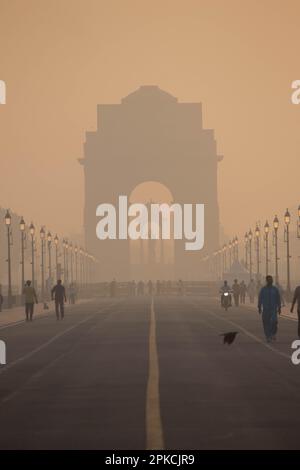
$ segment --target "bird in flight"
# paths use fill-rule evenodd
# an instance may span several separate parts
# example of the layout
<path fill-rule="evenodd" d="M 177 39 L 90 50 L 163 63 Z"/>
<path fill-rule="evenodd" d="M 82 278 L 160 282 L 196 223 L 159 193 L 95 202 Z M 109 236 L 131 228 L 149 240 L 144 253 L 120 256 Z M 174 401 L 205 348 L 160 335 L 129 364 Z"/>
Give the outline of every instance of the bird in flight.
<path fill-rule="evenodd" d="M 233 343 L 235 339 L 238 332 L 234 331 L 236 332 L 229 332 L 219 335 L 224 337 L 223 342 L 224 344 L 228 344 L 229 345 Z"/>

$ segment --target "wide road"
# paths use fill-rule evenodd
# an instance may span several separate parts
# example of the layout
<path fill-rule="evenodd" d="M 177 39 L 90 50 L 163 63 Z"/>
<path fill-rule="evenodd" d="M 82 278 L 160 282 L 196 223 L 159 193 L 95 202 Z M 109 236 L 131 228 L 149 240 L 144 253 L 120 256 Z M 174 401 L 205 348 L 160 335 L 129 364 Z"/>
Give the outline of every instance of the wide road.
<path fill-rule="evenodd" d="M 52 314 L 34 321 L 0 329 L 0 339 L 5 341 L 7 349 L 7 365 L 0 365 L 0 449 L 259 449 L 300 449 L 300 367 L 291 363 L 291 342 L 297 338 L 295 321 L 281 317 L 277 342 L 267 345 L 262 334 L 261 320 L 256 311 L 249 307 L 232 308 L 227 313 L 219 307 L 217 299 L 206 297 L 145 297 L 136 298 L 98 299 L 69 308 L 64 320 L 58 322 Z M 231 346 L 223 344 L 220 334 L 229 331 L 239 331 L 236 340 Z"/>

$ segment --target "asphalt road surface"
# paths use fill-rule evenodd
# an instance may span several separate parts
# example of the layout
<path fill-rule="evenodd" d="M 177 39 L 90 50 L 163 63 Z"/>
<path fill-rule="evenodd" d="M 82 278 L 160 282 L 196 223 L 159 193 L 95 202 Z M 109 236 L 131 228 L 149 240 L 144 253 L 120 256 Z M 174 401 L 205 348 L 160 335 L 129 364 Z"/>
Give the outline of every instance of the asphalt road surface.
<path fill-rule="evenodd" d="M 268 346 L 264 340 L 260 318 L 255 310 L 248 307 L 231 308 L 227 313 L 221 309 L 217 299 L 205 297 L 149 297 L 96 299 L 68 310 L 65 319 L 57 322 L 53 314 L 34 321 L 0 329 L 0 339 L 7 343 L 7 365 L 0 366 L 0 449 L 288 449 L 300 449 L 300 367 L 291 363 L 291 342 L 297 338 L 296 321 L 281 317 L 277 341 Z M 220 334 L 229 331 L 239 331 L 236 341 L 230 346 L 223 344 Z"/>

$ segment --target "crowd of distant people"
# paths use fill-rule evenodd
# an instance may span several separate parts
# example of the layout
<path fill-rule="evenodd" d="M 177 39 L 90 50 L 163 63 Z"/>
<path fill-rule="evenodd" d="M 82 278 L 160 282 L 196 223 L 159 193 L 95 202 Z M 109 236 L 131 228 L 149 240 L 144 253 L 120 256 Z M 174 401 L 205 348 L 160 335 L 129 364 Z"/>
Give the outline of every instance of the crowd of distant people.
<path fill-rule="evenodd" d="M 237 307 L 244 305 L 248 296 L 250 304 L 254 304 L 257 300 L 258 313 L 262 315 L 263 327 L 267 342 L 275 341 L 278 326 L 277 315 L 281 313 L 281 307 L 285 306 L 287 298 L 286 293 L 279 283 L 273 285 L 273 280 L 272 276 L 268 275 L 264 287 L 259 280 L 257 282 L 252 278 L 248 284 L 243 280 L 239 282 L 236 278 L 231 287 L 226 280 L 220 289 L 221 297 L 221 306 L 224 306 L 224 295 L 226 292 L 230 294 L 230 305 Z M 170 295 L 185 295 L 185 283 L 180 279 L 176 282 L 169 280 L 144 281 L 140 280 L 137 282 L 133 280 L 126 283 L 119 283 L 114 279 L 106 285 L 106 295 L 113 297 L 117 297 L 121 292 L 121 295 L 135 296 Z M 76 283 L 71 283 L 65 287 L 61 280 L 57 280 L 50 293 L 50 298 L 54 301 L 57 320 L 64 318 L 64 306 L 68 298 L 69 304 L 75 304 L 78 296 L 78 289 Z M 24 285 L 23 294 L 25 309 L 26 321 L 32 321 L 34 312 L 34 304 L 38 302 L 37 292 L 29 279 Z M 297 303 L 298 327 L 298 335 L 300 339 L 300 285 L 295 289 L 290 310 L 292 313 Z M 0 289 L 0 312 L 2 307 L 3 297 Z M 47 304 L 43 298 L 44 308 L 48 308 Z"/>
<path fill-rule="evenodd" d="M 167 295 L 176 293 L 179 295 L 184 295 L 184 284 L 181 279 L 175 284 L 170 280 L 167 281 L 163 280 L 159 280 L 155 281 L 150 280 L 147 282 L 141 280 L 137 282 L 133 280 L 124 284 L 123 284 L 122 288 L 124 292 L 131 296 L 158 295 Z M 114 278 L 109 285 L 109 295 L 112 297 L 116 297 L 119 290 L 121 287 Z"/>
<path fill-rule="evenodd" d="M 255 282 L 253 278 L 247 286 L 243 279 L 240 283 L 236 278 L 230 287 L 226 279 L 220 290 L 221 296 L 221 306 L 224 306 L 225 293 L 227 293 L 227 300 L 229 297 L 229 306 L 233 304 L 236 308 L 241 304 L 245 304 L 246 295 L 248 295 L 250 303 L 253 304 L 257 298 L 258 313 L 262 315 L 262 320 L 265 337 L 267 342 L 275 341 L 278 328 L 278 317 L 281 313 L 281 309 L 286 303 L 286 293 L 279 283 L 275 284 L 273 282 L 273 278 L 271 275 L 267 275 L 265 284 L 263 287 L 260 281 Z M 296 304 L 297 304 L 298 326 L 298 335 L 300 339 L 300 286 L 297 286 L 294 292 L 290 310 L 292 314 Z"/>
<path fill-rule="evenodd" d="M 239 282 L 236 278 L 230 287 L 226 280 L 224 283 L 228 288 L 228 289 L 232 294 L 234 304 L 237 308 L 240 304 L 246 304 L 246 298 L 248 297 L 250 303 L 254 304 L 256 300 L 259 296 L 259 294 L 263 286 L 260 280 L 256 281 L 252 278 L 247 285 L 244 280 Z M 282 306 L 286 305 L 285 304 L 285 294 L 284 290 L 279 283 L 275 285 L 279 292 Z"/>

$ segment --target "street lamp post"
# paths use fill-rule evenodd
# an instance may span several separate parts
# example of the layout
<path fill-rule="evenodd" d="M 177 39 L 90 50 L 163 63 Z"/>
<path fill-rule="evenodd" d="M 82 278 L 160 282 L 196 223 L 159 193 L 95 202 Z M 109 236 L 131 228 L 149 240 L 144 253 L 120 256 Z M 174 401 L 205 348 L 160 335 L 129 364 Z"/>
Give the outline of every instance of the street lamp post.
<path fill-rule="evenodd" d="M 248 238 L 248 234 L 246 231 L 244 239 L 245 241 L 245 266 L 247 270 L 248 268 L 248 240 L 249 242 Z"/>
<path fill-rule="evenodd" d="M 255 229 L 256 249 L 256 260 L 257 268 L 256 266 L 257 276 L 257 280 L 259 280 L 260 274 L 260 230 L 258 225 L 257 224 Z"/>
<path fill-rule="evenodd" d="M 276 214 L 273 221 L 274 237 L 275 255 L 275 280 L 277 286 L 279 282 L 278 267 L 278 233 L 279 221 L 277 216 Z"/>
<path fill-rule="evenodd" d="M 56 275 L 56 279 L 59 279 L 58 266 L 58 247 L 59 239 L 57 235 L 57 233 L 54 239 L 55 247 L 55 263 Z"/>
<path fill-rule="evenodd" d="M 25 266 L 24 261 L 25 235 L 26 237 L 25 231 L 26 225 L 24 220 L 22 216 L 19 226 L 20 226 L 21 236 L 21 294 L 22 296 L 24 287 L 25 279 Z"/>
<path fill-rule="evenodd" d="M 239 261 L 239 254 L 238 241 L 238 237 L 236 236 L 234 241 L 236 254 L 236 261 Z"/>
<path fill-rule="evenodd" d="M 66 241 L 67 240 L 63 239 L 63 262 L 64 268 L 63 266 L 64 278 L 64 283 L 66 284 L 67 269 L 66 264 Z"/>
<path fill-rule="evenodd" d="M 81 246 L 79 249 L 79 254 L 80 270 L 80 287 L 84 286 L 83 285 L 83 265 L 82 263 L 83 251 Z"/>
<path fill-rule="evenodd" d="M 70 258 L 70 273 L 71 283 L 73 283 L 73 254 L 73 244 L 71 243 L 69 244 Z"/>
<path fill-rule="evenodd" d="M 9 210 L 7 210 L 5 217 L 5 224 L 7 228 L 7 237 L 8 257 L 7 261 L 8 263 L 8 308 L 12 308 L 12 289 L 11 268 L 11 220 L 11 216 L 9 212 Z"/>
<path fill-rule="evenodd" d="M 231 268 L 232 264 L 232 243 L 230 240 L 228 245 L 229 247 L 229 269 Z"/>
<path fill-rule="evenodd" d="M 45 231 L 43 227 L 42 227 L 40 231 L 41 247 L 41 295 L 43 303 L 45 299 L 45 287 L 44 268 L 44 247 L 45 235 Z"/>
<path fill-rule="evenodd" d="M 91 286 L 92 282 L 92 256 L 93 255 L 89 254 L 89 259 L 88 257 L 89 261 L 89 283 Z"/>
<path fill-rule="evenodd" d="M 31 237 L 31 241 L 32 257 L 31 263 L 32 265 L 32 284 L 34 288 L 35 286 L 35 276 L 34 253 L 34 242 L 35 228 L 32 222 L 29 228 L 30 233 Z"/>
<path fill-rule="evenodd" d="M 250 281 L 252 278 L 252 239 L 253 235 L 251 229 L 250 229 L 248 234 L 249 246 L 249 267 Z"/>
<path fill-rule="evenodd" d="M 69 255 L 68 257 L 69 244 L 68 240 L 65 240 L 65 250 L 66 256 L 66 277 L 65 282 L 68 286 L 69 280 Z"/>
<path fill-rule="evenodd" d="M 86 287 L 87 282 L 86 271 L 86 253 L 84 249 L 83 251 L 83 282 L 85 289 Z M 219 271 L 219 263 L 218 250 L 216 253 L 216 257 L 217 265 L 216 267 L 217 271 L 216 270 L 218 279 Z"/>
<path fill-rule="evenodd" d="M 265 250 L 266 264 L 266 277 L 269 273 L 269 224 L 267 220 L 264 226 L 265 238 Z"/>
<path fill-rule="evenodd" d="M 284 235 L 285 233 L 284 241 L 286 242 L 287 246 L 287 299 L 291 298 L 290 297 L 291 290 L 290 281 L 290 253 L 289 238 L 289 234 L 290 214 L 288 210 L 288 209 L 287 209 L 284 216 L 285 228 L 285 230 Z"/>
<path fill-rule="evenodd" d="M 90 282 L 89 277 L 89 254 L 90 253 L 86 252 L 86 281 L 88 287 Z M 220 248 L 218 252 L 219 254 L 219 277 L 221 280 L 222 276 L 222 270 L 221 261 L 222 251 Z"/>
<path fill-rule="evenodd" d="M 75 257 L 75 280 L 77 286 L 78 283 L 78 247 L 76 246 L 74 247 Z"/>
<path fill-rule="evenodd" d="M 51 254 L 52 236 L 50 230 L 47 235 L 47 241 L 48 251 L 48 255 L 49 267 L 48 265 L 49 273 L 48 275 L 49 279 L 49 285 L 50 285 L 52 277 L 52 271 Z"/>

